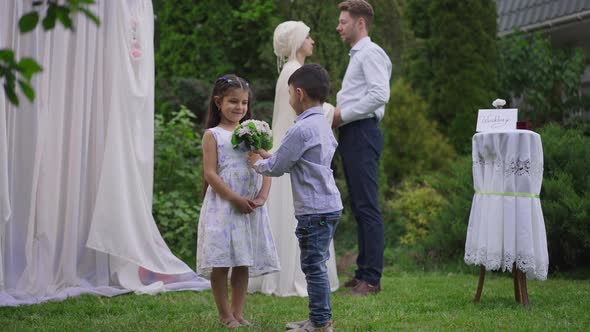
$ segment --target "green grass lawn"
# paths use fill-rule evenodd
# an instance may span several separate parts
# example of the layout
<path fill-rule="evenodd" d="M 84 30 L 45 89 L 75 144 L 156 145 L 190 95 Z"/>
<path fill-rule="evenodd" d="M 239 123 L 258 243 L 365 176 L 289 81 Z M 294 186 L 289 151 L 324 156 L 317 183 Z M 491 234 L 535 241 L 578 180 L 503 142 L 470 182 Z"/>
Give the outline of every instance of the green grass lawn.
<path fill-rule="evenodd" d="M 471 302 L 477 285 L 477 276 L 469 274 L 415 273 L 394 272 L 385 276 L 382 282 L 383 290 L 379 295 L 362 298 L 353 298 L 344 294 L 344 290 L 340 290 L 333 295 L 333 312 L 336 330 L 345 331 L 440 330 L 478 330 L 524 330 L 528 331 L 549 330 L 557 331 L 590 330 L 590 281 L 555 278 L 542 282 L 528 281 L 530 308 L 526 309 L 514 302 L 512 279 L 508 273 L 500 274 L 488 273 L 481 303 L 476 306 Z M 125 295 L 112 298 L 84 296 L 59 302 L 12 308 L 0 308 L 0 331 L 18 330 L 113 331 L 213 331 L 222 330 L 219 325 L 211 291 L 167 293 L 155 296 L 143 295 Z M 257 294 L 248 296 L 246 317 L 257 325 L 253 328 L 239 330 L 266 331 L 282 331 L 285 322 L 304 319 L 307 315 L 307 298 L 279 298 Z"/>

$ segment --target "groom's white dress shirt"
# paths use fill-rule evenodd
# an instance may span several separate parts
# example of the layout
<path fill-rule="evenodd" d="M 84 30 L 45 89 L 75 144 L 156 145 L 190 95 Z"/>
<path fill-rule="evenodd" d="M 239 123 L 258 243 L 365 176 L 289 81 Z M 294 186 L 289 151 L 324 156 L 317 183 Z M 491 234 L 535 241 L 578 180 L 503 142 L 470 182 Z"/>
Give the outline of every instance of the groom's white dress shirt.
<path fill-rule="evenodd" d="M 358 120 L 375 117 L 381 120 L 384 114 L 385 105 L 388 101 L 390 96 L 390 81 L 392 69 L 392 65 L 390 59 L 381 47 L 371 41 L 370 37 L 364 37 L 355 44 L 351 49 L 349 53 L 350 57 L 350 61 L 344 77 L 341 90 L 337 93 L 337 106 L 341 111 L 342 125 Z"/>

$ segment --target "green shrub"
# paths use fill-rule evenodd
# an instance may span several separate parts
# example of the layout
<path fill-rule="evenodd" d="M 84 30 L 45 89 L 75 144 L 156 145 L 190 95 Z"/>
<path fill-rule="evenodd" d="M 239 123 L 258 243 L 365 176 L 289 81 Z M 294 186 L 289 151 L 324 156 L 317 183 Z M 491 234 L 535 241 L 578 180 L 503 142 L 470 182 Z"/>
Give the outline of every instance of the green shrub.
<path fill-rule="evenodd" d="M 544 150 L 544 176 L 541 194 L 541 201 L 547 233 L 550 261 L 551 266 L 556 270 L 563 270 L 588 264 L 590 257 L 590 173 L 587 168 L 590 163 L 590 138 L 586 136 L 579 130 L 565 129 L 551 123 L 540 131 L 542 137 Z"/>
<path fill-rule="evenodd" d="M 163 115 L 157 114 L 155 118 L 155 159 L 153 213 L 160 232 L 174 254 L 189 264 L 194 266 L 196 233 L 200 207 L 202 200 L 202 172 L 201 139 L 194 129 L 194 114 L 183 106 L 170 120 L 166 121 Z"/>
<path fill-rule="evenodd" d="M 407 179 L 400 187 L 395 189 L 393 197 L 385 201 L 384 206 L 386 247 L 389 248 L 385 263 L 392 264 L 398 269 L 437 269 L 448 264 L 455 266 L 462 260 L 471 202 L 473 195 L 470 157 L 462 157 L 451 163 L 449 169 Z"/>
<path fill-rule="evenodd" d="M 390 101 L 387 106 L 386 113 L 381 125 L 384 137 L 384 149 L 381 160 L 387 181 L 389 186 L 400 183 L 404 178 L 437 170 L 446 169 L 456 154 L 446 138 L 438 131 L 436 123 L 427 119 L 428 105 L 407 83 L 400 79 L 392 84 Z"/>
<path fill-rule="evenodd" d="M 405 246 L 412 246 L 418 243 L 422 243 L 429 234 L 429 230 L 432 222 L 438 219 L 441 208 L 447 201 L 433 188 L 426 183 L 420 183 L 413 185 L 409 182 L 405 182 L 400 189 L 396 191 L 396 197 L 388 202 L 385 209 L 392 211 L 396 217 L 397 224 L 401 225 L 402 232 L 399 241 L 400 245 Z"/>
<path fill-rule="evenodd" d="M 445 263 L 459 259 L 463 254 L 470 209 L 473 193 L 470 157 L 462 157 L 452 163 L 449 170 L 436 172 L 407 180 L 402 186 L 395 191 L 395 196 L 386 203 L 386 210 L 387 221 L 386 233 L 388 238 L 395 234 L 394 228 L 398 229 L 399 247 L 398 255 L 408 255 L 419 265 L 436 266 L 440 263 Z M 397 260 L 407 260 L 407 258 L 398 257 Z M 391 240 L 388 245 L 396 245 Z"/>
<path fill-rule="evenodd" d="M 196 234 L 201 204 L 197 204 L 195 200 L 190 201 L 185 197 L 184 193 L 177 191 L 163 192 L 154 195 L 153 208 L 157 225 L 163 238 L 173 253 L 187 264 L 194 267 L 196 251 Z"/>
<path fill-rule="evenodd" d="M 459 257 L 463 258 L 468 223 L 474 191 L 473 188 L 472 165 L 472 160 L 471 155 L 466 155 L 456 160 L 451 166 L 451 170 L 447 172 L 441 172 L 435 173 L 426 178 L 436 191 L 445 198 L 446 202 L 441 208 L 438 215 L 438 219 L 431 223 L 430 231 L 425 239 L 424 244 L 429 256 L 433 262 L 441 262 L 455 260 Z"/>

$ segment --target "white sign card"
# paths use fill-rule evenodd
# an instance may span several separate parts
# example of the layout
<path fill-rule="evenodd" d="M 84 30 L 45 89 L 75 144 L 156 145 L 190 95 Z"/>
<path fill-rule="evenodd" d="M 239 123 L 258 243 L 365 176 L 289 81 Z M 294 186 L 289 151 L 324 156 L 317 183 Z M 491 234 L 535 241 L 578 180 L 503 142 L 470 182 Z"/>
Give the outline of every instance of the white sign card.
<path fill-rule="evenodd" d="M 478 132 L 498 131 L 511 130 L 515 130 L 517 122 L 518 110 L 516 109 L 480 109 L 478 113 L 477 125 L 476 130 Z"/>

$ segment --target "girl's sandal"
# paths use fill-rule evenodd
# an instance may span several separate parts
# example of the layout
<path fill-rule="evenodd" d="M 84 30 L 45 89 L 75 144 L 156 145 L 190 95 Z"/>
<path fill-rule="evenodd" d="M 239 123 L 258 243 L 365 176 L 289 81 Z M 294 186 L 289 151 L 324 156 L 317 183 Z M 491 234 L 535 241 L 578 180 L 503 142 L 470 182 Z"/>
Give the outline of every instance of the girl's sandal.
<path fill-rule="evenodd" d="M 243 326 L 237 320 L 233 319 L 230 319 L 226 321 L 219 320 L 220 324 L 229 329 L 235 329 L 241 327 L 239 326 Z"/>
<path fill-rule="evenodd" d="M 254 326 L 254 324 L 244 319 L 241 319 L 237 321 L 241 324 L 241 325 L 246 327 L 250 327 Z"/>

